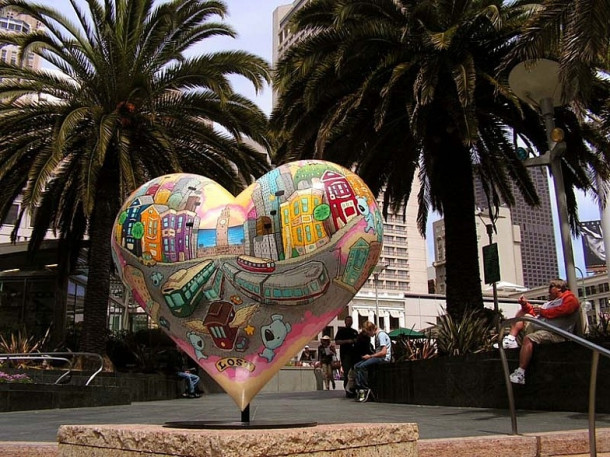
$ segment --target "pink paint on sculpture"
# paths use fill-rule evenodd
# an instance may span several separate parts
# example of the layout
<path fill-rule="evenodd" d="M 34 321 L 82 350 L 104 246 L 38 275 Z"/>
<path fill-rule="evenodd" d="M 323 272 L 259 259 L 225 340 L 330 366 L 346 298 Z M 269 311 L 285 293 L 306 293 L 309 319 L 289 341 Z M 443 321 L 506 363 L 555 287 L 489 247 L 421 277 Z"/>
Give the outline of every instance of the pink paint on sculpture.
<path fill-rule="evenodd" d="M 380 257 L 383 235 L 383 224 L 374 196 L 359 177 L 345 168 L 324 161 L 298 161 L 281 166 L 266 174 L 235 198 L 211 179 L 191 174 L 175 174 L 159 177 L 143 185 L 128 198 L 116 220 L 112 240 L 114 260 L 124 281 L 132 291 L 135 299 L 158 324 L 214 379 L 220 384 L 242 410 L 273 375 L 326 326 L 349 302 L 366 280 Z"/>

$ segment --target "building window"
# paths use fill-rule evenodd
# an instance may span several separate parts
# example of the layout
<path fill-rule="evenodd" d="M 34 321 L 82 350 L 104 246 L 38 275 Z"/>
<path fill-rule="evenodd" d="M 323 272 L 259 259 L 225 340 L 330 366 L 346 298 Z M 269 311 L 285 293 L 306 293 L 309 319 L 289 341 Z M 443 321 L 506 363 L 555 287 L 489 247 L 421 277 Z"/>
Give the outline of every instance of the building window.
<path fill-rule="evenodd" d="M 399 320 L 398 318 L 390 317 L 390 325 L 389 330 L 391 330 L 399 328 Z"/>

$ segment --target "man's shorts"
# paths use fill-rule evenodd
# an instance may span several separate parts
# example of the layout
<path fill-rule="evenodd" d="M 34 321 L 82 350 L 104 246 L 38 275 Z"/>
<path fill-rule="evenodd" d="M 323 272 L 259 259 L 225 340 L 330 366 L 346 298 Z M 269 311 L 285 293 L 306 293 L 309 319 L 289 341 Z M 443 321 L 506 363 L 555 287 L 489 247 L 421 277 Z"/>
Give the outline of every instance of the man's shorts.
<path fill-rule="evenodd" d="M 558 343 L 566 341 L 563 337 L 555 333 L 542 329 L 541 329 L 534 324 L 530 322 L 525 322 L 524 333 L 533 342 L 539 344 L 554 343 Z"/>

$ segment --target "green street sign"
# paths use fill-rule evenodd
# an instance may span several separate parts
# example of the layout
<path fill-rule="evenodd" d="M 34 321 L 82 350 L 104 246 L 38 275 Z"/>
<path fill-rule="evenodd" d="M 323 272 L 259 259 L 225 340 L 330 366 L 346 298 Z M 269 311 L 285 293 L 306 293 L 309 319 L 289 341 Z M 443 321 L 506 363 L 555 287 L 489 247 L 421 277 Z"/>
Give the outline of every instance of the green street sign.
<path fill-rule="evenodd" d="M 484 280 L 486 284 L 491 284 L 500 281 L 500 270 L 497 243 L 494 243 L 483 247 Z"/>

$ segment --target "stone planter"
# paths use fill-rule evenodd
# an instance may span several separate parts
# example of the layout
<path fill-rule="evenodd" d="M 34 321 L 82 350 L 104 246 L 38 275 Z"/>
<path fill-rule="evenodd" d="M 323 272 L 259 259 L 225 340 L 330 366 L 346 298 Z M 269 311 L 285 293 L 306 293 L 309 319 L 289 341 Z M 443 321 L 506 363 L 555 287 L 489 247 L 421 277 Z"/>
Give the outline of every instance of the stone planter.
<path fill-rule="evenodd" d="M 117 387 L 111 387 L 43 384 L 1 383 L 0 388 L 0 412 L 62 408 L 70 408 L 86 406 L 104 406 L 130 404 L 129 392 Z"/>
<path fill-rule="evenodd" d="M 146 374 L 142 373 L 101 373 L 97 375 L 89 386 L 85 385 L 92 373 L 73 371 L 65 384 L 55 385 L 54 383 L 64 371 L 52 370 L 19 370 L 3 368 L 3 371 L 11 373 L 26 373 L 34 382 L 29 384 L 15 383 L 0 383 L 0 412 L 41 409 L 107 406 L 129 404 L 133 401 L 152 401 L 174 399 L 178 397 L 184 388 L 184 383 L 178 377 L 157 373 Z"/>
<path fill-rule="evenodd" d="M 383 402 L 466 407 L 508 408 L 508 400 L 499 351 L 456 357 L 439 357 L 435 359 L 379 365 L 371 373 L 370 381 L 378 400 Z M 520 409 L 587 412 L 588 407 L 589 383 L 592 353 L 573 342 L 539 346 L 536 350 L 531 364 L 526 374 L 526 385 L 513 385 L 516 407 Z M 610 360 L 600 356 L 596 394 L 596 412 L 610 413 L 610 390 L 608 384 L 610 377 Z M 518 364 L 518 350 L 508 350 L 507 355 L 511 372 Z"/>

